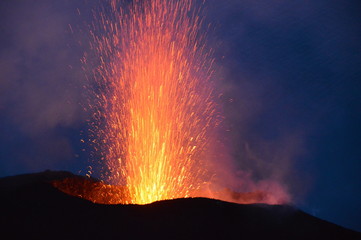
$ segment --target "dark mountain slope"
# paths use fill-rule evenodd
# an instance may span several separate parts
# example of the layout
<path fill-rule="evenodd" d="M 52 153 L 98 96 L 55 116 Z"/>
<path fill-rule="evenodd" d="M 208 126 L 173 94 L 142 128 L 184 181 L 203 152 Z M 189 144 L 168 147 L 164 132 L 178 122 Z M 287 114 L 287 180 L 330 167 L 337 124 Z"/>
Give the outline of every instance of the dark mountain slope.
<path fill-rule="evenodd" d="M 30 239 L 168 239 L 361 239 L 361 234 L 311 216 L 290 206 L 257 204 L 244 205 L 203 198 L 168 200 L 145 205 L 107 205 L 95 204 L 86 200 L 65 194 L 52 186 L 50 181 L 71 177 L 82 178 L 65 172 L 52 172 L 48 171 L 43 173 L 17 176 L 0 179 L 0 189 L 1 193 L 0 204 L 0 230 L 2 236 L 9 236 L 13 239 L 21 238 Z"/>

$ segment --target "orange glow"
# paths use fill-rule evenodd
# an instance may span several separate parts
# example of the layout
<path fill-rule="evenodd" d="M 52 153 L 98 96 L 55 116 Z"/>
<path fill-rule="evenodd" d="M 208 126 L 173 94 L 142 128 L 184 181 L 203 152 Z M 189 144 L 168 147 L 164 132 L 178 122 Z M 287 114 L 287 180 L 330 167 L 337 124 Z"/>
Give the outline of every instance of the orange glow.
<path fill-rule="evenodd" d="M 95 118 L 94 128 L 96 147 L 102 156 L 102 161 L 106 166 L 102 178 L 113 185 L 126 186 L 119 203 L 132 204 L 145 204 L 160 200 L 189 197 L 195 197 L 205 183 L 207 172 L 202 155 L 213 139 L 210 133 L 216 126 L 216 113 L 215 104 L 212 98 L 212 85 L 210 81 L 213 60 L 204 43 L 204 37 L 201 33 L 202 20 L 197 13 L 197 8 L 191 0 L 174 1 L 168 0 L 135 1 L 122 9 L 118 1 L 111 1 L 111 15 L 103 13 L 95 20 L 100 24 L 95 29 L 102 34 L 93 34 L 92 47 L 101 62 L 96 72 L 98 87 L 96 91 Z"/>
<path fill-rule="evenodd" d="M 126 198 L 125 194 L 127 191 L 125 187 L 121 186 L 108 185 L 95 179 L 77 176 L 54 181 L 50 183 L 58 189 L 67 194 L 85 199 L 100 204 L 116 204 L 123 203 Z M 271 193 L 263 191 L 245 192 L 241 193 L 235 192 L 228 188 L 224 188 L 216 191 L 208 191 L 203 190 L 193 195 L 192 197 L 203 197 L 219 199 L 224 201 L 245 204 L 259 203 L 278 204 L 286 203 L 285 199 L 277 198 Z"/>

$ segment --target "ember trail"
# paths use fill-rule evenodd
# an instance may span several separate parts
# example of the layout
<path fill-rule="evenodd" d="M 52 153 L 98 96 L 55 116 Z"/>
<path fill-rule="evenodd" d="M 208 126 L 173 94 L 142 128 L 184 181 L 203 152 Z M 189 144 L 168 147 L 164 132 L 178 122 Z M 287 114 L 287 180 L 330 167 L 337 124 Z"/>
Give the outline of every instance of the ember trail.
<path fill-rule="evenodd" d="M 212 86 L 210 82 L 213 60 L 204 43 L 204 34 L 201 30 L 202 20 L 198 15 L 199 10 L 191 0 L 174 1 L 170 0 L 134 1 L 128 5 L 114 0 L 111 4 L 111 14 L 103 12 L 96 17 L 95 26 L 100 34 L 92 32 L 93 40 L 91 44 L 101 62 L 95 73 L 100 92 L 96 94 L 97 100 L 92 108 L 96 109 L 94 126 L 96 147 L 102 156 L 102 162 L 105 166 L 102 175 L 103 180 L 113 185 L 126 186 L 119 203 L 129 203 L 145 204 L 160 200 L 197 196 L 205 181 L 206 169 L 202 155 L 211 140 L 210 131 L 216 126 L 216 114 L 215 105 L 212 99 Z"/>

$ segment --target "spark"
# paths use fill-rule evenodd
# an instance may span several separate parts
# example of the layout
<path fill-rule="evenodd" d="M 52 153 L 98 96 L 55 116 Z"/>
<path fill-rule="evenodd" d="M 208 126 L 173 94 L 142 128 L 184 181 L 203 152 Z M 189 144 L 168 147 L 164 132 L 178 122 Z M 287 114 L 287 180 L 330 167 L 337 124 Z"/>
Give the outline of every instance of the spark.
<path fill-rule="evenodd" d="M 135 0 L 127 5 L 123 3 L 112 0 L 110 13 L 105 10 L 96 16 L 91 45 L 100 63 L 95 72 L 98 88 L 93 92 L 96 99 L 94 106 L 95 120 L 92 124 L 96 148 L 99 150 L 105 165 L 103 179 L 113 185 L 126 186 L 120 203 L 133 204 L 145 204 L 160 200 L 195 196 L 205 183 L 207 172 L 203 157 L 204 153 L 212 140 L 212 131 L 217 124 L 216 104 L 213 99 L 213 89 L 211 79 L 213 68 L 213 60 L 211 52 L 205 43 L 205 32 L 201 29 L 204 24 L 199 9 L 192 0 L 157 0 L 147 1 Z"/>

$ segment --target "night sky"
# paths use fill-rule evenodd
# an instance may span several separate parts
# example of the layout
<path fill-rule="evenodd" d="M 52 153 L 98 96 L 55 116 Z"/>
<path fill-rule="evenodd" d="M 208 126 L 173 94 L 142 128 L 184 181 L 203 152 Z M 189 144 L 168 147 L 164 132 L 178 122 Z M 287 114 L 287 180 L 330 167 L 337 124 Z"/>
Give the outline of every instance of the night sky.
<path fill-rule="evenodd" d="M 237 163 L 237 171 L 250 173 L 256 181 L 268 178 L 282 182 L 289 190 L 296 206 L 313 215 L 346 227 L 361 231 L 361 69 L 361 6 L 357 1 L 320 0 L 316 1 L 232 0 L 207 0 L 206 4 L 205 19 L 213 25 L 215 30 L 209 34 L 209 43 L 215 51 L 217 70 L 215 77 L 218 90 L 223 93 L 219 100 L 224 116 L 224 132 L 220 139 L 231 149 L 229 153 Z M 80 141 L 86 134 L 88 114 L 82 106 L 86 105 L 86 94 L 82 86 L 86 84 L 85 73 L 80 62 L 84 52 L 89 51 L 88 46 L 89 41 L 85 25 L 91 23 L 91 10 L 97 5 L 96 1 L 75 0 L 2 0 L 0 7 L 0 177 L 46 170 L 67 170 L 77 174 L 86 174 L 89 155 L 88 147 Z"/>

